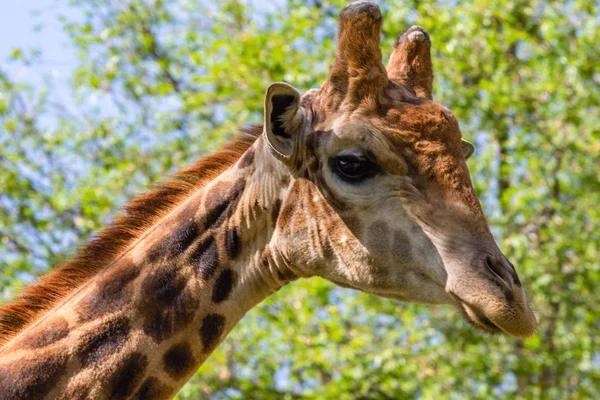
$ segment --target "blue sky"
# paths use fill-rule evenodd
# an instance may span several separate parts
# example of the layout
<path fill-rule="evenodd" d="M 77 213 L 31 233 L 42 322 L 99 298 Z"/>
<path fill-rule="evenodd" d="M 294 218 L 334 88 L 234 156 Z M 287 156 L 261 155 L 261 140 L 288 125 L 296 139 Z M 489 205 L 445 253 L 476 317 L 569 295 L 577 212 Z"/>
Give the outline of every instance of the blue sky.
<path fill-rule="evenodd" d="M 64 16 L 71 22 L 79 17 L 77 8 L 70 6 L 68 1 L 50 0 L 27 0 L 23 1 L 7 0 L 0 0 L 0 68 L 9 72 L 14 79 L 34 82 L 42 75 L 52 73 L 58 81 L 67 80 L 77 62 L 72 46 L 68 45 L 68 37 L 64 34 L 61 24 L 58 20 L 59 16 Z M 41 50 L 43 63 L 32 68 L 18 68 L 7 62 L 15 48 L 28 49 L 37 48 Z M 252 0 L 251 2 L 260 9 L 263 8 L 270 9 L 281 6 L 281 0 Z M 36 32 L 35 26 L 41 26 L 40 30 Z"/>
<path fill-rule="evenodd" d="M 8 72 L 13 79 L 32 83 L 40 82 L 42 76 L 50 74 L 54 77 L 57 88 L 61 91 L 65 90 L 70 75 L 77 62 L 72 46 L 68 45 L 68 39 L 64 32 L 58 19 L 61 14 L 71 20 L 77 18 L 76 10 L 63 1 L 39 0 L 16 1 L 12 0 L 0 0 L 0 67 L 3 71 Z M 26 51 L 36 48 L 40 50 L 42 63 L 27 67 L 10 62 L 12 51 L 17 48 Z"/>

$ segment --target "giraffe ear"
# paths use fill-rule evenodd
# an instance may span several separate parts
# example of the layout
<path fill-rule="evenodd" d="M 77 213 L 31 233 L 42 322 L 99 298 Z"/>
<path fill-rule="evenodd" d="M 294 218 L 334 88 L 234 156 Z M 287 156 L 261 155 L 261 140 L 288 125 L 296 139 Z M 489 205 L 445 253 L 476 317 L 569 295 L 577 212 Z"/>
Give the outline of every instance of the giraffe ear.
<path fill-rule="evenodd" d="M 272 150 L 281 158 L 287 158 L 291 156 L 294 150 L 294 140 L 293 135 L 301 123 L 302 119 L 299 111 L 300 95 L 299 91 L 287 83 L 278 82 L 270 85 L 266 92 L 265 99 L 264 131 L 266 139 Z"/>
<path fill-rule="evenodd" d="M 466 140 L 462 139 L 462 151 L 465 158 L 466 159 L 468 159 L 474 152 L 474 148 L 473 144 Z"/>

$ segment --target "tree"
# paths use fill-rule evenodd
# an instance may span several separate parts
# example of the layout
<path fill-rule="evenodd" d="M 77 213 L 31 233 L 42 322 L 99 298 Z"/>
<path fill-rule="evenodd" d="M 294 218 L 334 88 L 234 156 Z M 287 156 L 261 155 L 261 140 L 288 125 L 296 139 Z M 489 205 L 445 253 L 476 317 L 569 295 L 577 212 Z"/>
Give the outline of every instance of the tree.
<path fill-rule="evenodd" d="M 448 307 L 434 308 L 403 304 L 336 287 L 320 279 L 291 283 L 250 313 L 179 394 L 179 398 L 481 398 L 500 397 L 574 399 L 600 397 L 600 303 L 599 299 L 600 185 L 598 178 L 600 155 L 600 75 L 595 68 L 600 62 L 600 6 L 591 0 L 560 2 L 515 0 L 498 2 L 379 2 L 385 15 L 384 42 L 388 54 L 396 34 L 417 22 L 432 34 L 436 100 L 450 107 L 459 118 L 464 135 L 476 142 L 476 152 L 469 166 L 500 246 L 516 265 L 529 294 L 539 321 L 538 334 L 524 341 L 475 333 Z M 268 5 L 262 2 L 190 2 L 77 0 L 71 5 L 83 11 L 83 20 L 63 22 L 81 62 L 72 79 L 73 96 L 80 101 L 93 95 L 99 99 L 94 108 L 82 101 L 70 109 L 52 98 L 52 90 L 23 86 L 0 74 L 0 181 L 4 190 L 0 197 L 0 257 L 3 266 L 2 291 L 7 301 L 31 278 L 71 255 L 75 245 L 102 227 L 120 206 L 159 177 L 215 149 L 241 125 L 261 122 L 263 91 L 271 81 L 286 80 L 303 89 L 317 86 L 325 79 L 329 62 L 333 60 L 337 14 L 346 1 L 279 1 Z"/>

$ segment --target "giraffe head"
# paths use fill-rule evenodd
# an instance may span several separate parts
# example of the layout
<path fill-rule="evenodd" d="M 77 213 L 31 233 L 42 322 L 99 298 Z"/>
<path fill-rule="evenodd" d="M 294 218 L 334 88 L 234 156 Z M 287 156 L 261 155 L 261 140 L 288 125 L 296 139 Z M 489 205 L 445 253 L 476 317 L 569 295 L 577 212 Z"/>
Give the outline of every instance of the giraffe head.
<path fill-rule="evenodd" d="M 320 89 L 313 89 L 302 95 L 291 86 L 281 83 L 272 84 L 266 92 L 264 137 L 272 153 L 295 178 L 286 198 L 277 222 L 276 238 L 289 262 L 300 276 L 321 276 L 340 285 L 399 300 L 432 304 L 450 303 L 457 306 L 472 325 L 490 333 L 502 332 L 524 338 L 535 332 L 536 322 L 515 269 L 496 245 L 471 183 L 466 161 L 474 148 L 462 138 L 457 120 L 447 108 L 432 102 L 433 77 L 429 34 L 422 27 L 412 27 L 398 38 L 388 64 L 384 67 L 379 43 L 382 21 L 380 9 L 372 2 L 360 1 L 349 5 L 341 11 L 336 57 L 327 80 Z"/>

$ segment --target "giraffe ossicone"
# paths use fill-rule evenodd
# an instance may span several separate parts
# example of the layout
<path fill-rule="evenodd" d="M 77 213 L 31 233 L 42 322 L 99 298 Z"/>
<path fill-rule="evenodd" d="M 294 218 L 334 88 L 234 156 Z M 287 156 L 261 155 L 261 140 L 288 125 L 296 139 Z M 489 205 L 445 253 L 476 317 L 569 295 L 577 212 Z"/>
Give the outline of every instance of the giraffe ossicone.
<path fill-rule="evenodd" d="M 275 83 L 265 92 L 265 126 L 249 129 L 223 151 L 203 159 L 147 195 L 133 201 L 118 220 L 74 258 L 29 288 L 14 302 L 0 307 L 0 391 L 3 399 L 43 398 L 160 399 L 172 397 L 248 310 L 292 280 L 319 275 L 339 285 L 398 300 L 428 304 L 451 304 L 459 308 L 467 321 L 482 331 L 526 337 L 535 332 L 536 322 L 515 269 L 498 248 L 473 189 L 465 160 L 474 148 L 462 139 L 457 120 L 448 109 L 432 101 L 433 75 L 428 32 L 415 26 L 399 37 L 386 68 L 383 64 L 380 43 L 382 17 L 378 7 L 369 1 L 359 1 L 341 10 L 335 61 L 323 86 L 301 93 L 289 84 Z"/>

